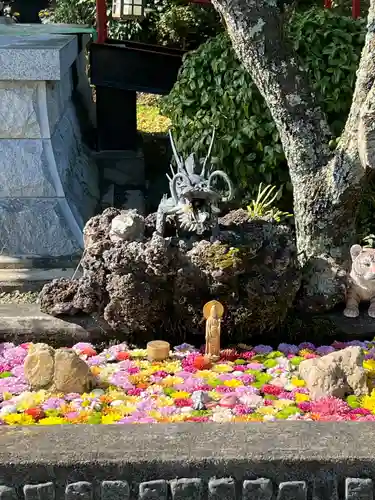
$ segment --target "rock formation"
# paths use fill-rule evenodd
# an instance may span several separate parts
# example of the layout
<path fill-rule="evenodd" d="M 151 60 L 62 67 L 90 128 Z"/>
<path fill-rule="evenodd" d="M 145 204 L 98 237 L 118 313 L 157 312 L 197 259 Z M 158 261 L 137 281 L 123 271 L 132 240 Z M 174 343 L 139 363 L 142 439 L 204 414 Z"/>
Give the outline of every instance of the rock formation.
<path fill-rule="evenodd" d="M 306 381 L 306 385 L 312 399 L 318 399 L 322 397 L 331 396 L 342 398 L 350 394 L 354 394 L 358 396 L 369 393 L 365 371 L 363 367 L 364 355 L 360 347 L 353 346 L 342 350 L 331 353 L 320 358 L 315 358 L 302 361 L 299 366 L 299 373 L 302 379 Z"/>
<path fill-rule="evenodd" d="M 94 379 L 88 366 L 73 350 L 65 348 L 58 349 L 56 350 L 46 344 L 38 343 L 31 346 L 25 361 L 25 377 L 33 390 L 39 390 L 44 389 L 52 392 L 73 393 L 83 393 L 92 389 L 94 385 Z"/>
<path fill-rule="evenodd" d="M 85 249 L 82 264 L 84 272 L 81 278 L 73 281 L 65 279 L 55 280 L 45 286 L 41 292 L 40 301 L 42 311 L 53 315 L 85 313 L 101 315 L 112 328 L 133 334 L 137 342 L 153 339 L 156 332 L 166 340 L 176 341 L 185 339 L 192 333 L 204 333 L 202 306 L 210 299 L 218 300 L 226 307 L 222 331 L 225 341 L 241 341 L 250 335 L 271 331 L 283 320 L 294 299 L 300 284 L 300 273 L 298 269 L 292 232 L 288 227 L 261 220 L 251 221 L 244 210 L 232 211 L 219 220 L 220 228 L 218 240 L 214 242 L 195 236 L 179 238 L 167 227 L 165 238 L 155 233 L 155 214 L 143 219 L 134 211 L 123 211 L 110 208 L 89 221 L 84 229 Z"/>

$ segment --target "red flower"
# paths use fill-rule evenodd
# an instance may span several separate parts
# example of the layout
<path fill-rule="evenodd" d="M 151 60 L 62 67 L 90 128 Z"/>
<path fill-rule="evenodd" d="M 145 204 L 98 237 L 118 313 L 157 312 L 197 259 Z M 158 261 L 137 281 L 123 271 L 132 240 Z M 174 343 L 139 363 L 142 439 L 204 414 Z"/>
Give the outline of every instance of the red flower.
<path fill-rule="evenodd" d="M 188 398 L 179 398 L 174 400 L 174 403 L 176 407 L 188 407 L 192 406 L 192 400 Z"/>
<path fill-rule="evenodd" d="M 283 388 L 275 386 L 269 384 L 265 384 L 262 389 L 263 393 L 266 394 L 277 396 L 282 392 L 283 392 Z"/>
<path fill-rule="evenodd" d="M 119 361 L 123 361 L 128 359 L 130 358 L 130 354 L 126 351 L 119 351 L 116 355 L 116 359 Z"/>
<path fill-rule="evenodd" d="M 25 414 L 32 416 L 33 419 L 37 421 L 43 418 L 45 415 L 44 411 L 40 408 L 36 407 L 34 408 L 30 408 L 24 411 Z"/>
<path fill-rule="evenodd" d="M 199 370 L 209 369 L 212 365 L 208 357 L 204 356 L 196 356 L 193 362 L 193 367 Z"/>
<path fill-rule="evenodd" d="M 81 355 L 85 355 L 89 357 L 96 356 L 97 354 L 95 350 L 91 347 L 87 346 L 88 347 L 84 347 L 80 352 Z"/>
<path fill-rule="evenodd" d="M 240 357 L 240 354 L 234 349 L 225 349 L 220 352 L 220 359 L 223 361 L 232 361 L 232 362 L 236 360 Z"/>

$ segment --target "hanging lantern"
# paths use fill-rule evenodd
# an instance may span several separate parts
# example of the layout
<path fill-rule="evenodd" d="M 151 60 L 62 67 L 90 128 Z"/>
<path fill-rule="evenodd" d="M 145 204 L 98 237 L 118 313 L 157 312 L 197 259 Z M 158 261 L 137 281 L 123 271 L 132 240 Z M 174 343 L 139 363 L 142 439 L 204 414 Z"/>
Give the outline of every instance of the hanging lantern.
<path fill-rule="evenodd" d="M 127 20 L 142 19 L 145 15 L 145 11 L 144 0 L 112 0 L 112 18 L 125 21 Z"/>

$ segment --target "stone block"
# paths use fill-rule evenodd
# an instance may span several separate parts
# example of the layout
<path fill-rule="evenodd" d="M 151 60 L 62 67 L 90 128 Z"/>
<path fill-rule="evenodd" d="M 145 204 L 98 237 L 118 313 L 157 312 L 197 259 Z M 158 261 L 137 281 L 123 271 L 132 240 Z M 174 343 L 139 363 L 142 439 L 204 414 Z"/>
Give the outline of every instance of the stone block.
<path fill-rule="evenodd" d="M 288 482 L 284 482 L 280 483 L 277 498 L 277 500 L 307 500 L 307 486 L 305 481 L 292 481 Z"/>
<path fill-rule="evenodd" d="M 46 90 L 46 106 L 48 117 L 49 129 L 50 137 L 54 134 L 55 128 L 64 112 L 72 95 L 73 85 L 71 68 L 69 68 L 67 72 L 63 75 L 59 81 L 51 81 L 45 82 Z"/>
<path fill-rule="evenodd" d="M 38 105 L 38 96 L 41 92 L 40 87 L 44 84 L 40 82 L 4 82 L 0 81 L 0 139 L 4 139 L 42 138 Z"/>
<path fill-rule="evenodd" d="M 83 238 L 82 233 L 74 218 L 66 199 L 62 198 L 28 198 L 17 198 L 9 199 L 0 199 L 1 239 L 1 250 L 8 255 L 19 256 L 31 255 L 36 256 L 50 256 L 55 257 L 68 256 L 80 253 L 83 246 Z"/>
<path fill-rule="evenodd" d="M 0 139 L 0 198 L 39 197 L 47 197 L 62 196 L 63 192 L 59 188 L 59 182 L 56 170 L 53 163 L 53 152 L 50 144 L 48 140 L 38 139 Z"/>
<path fill-rule="evenodd" d="M 373 500 L 373 482 L 371 479 L 351 478 L 346 478 L 345 485 L 345 500 Z"/>
<path fill-rule="evenodd" d="M 203 497 L 203 481 L 199 478 L 183 478 L 170 481 L 171 492 L 172 496 L 172 500 L 201 500 Z"/>
<path fill-rule="evenodd" d="M 70 103 L 66 109 L 57 126 L 51 139 L 51 143 L 58 175 L 64 192 L 76 219 L 81 227 L 92 216 L 95 210 L 100 196 L 98 174 L 96 166 L 88 151 L 82 143 L 81 135 L 77 118 L 73 105 Z"/>
<path fill-rule="evenodd" d="M 65 491 L 65 500 L 93 500 L 93 488 L 91 482 L 81 481 L 80 482 L 72 483 L 67 485 Z"/>
<path fill-rule="evenodd" d="M 208 500 L 236 500 L 235 485 L 235 481 L 231 478 L 220 478 L 218 479 L 210 479 L 208 485 Z"/>
<path fill-rule="evenodd" d="M 46 483 L 38 484 L 28 484 L 23 487 L 23 491 L 25 500 L 55 500 L 55 485 L 51 482 Z"/>
<path fill-rule="evenodd" d="M 17 500 L 17 497 L 15 489 L 11 487 L 3 486 L 5 485 L 0 485 L 0 500 Z"/>
<path fill-rule="evenodd" d="M 254 480 L 244 480 L 243 485 L 242 500 L 272 500 L 273 490 L 272 482 L 268 479 L 262 478 Z"/>
<path fill-rule="evenodd" d="M 119 481 L 103 481 L 101 485 L 101 500 L 129 500 L 130 496 L 130 490 L 129 485 L 127 481 L 117 480 Z"/>
<path fill-rule="evenodd" d="M 339 500 L 338 493 L 338 486 L 336 478 L 328 477 L 323 477 L 318 479 L 318 478 L 313 481 L 313 489 L 312 500 Z"/>
<path fill-rule="evenodd" d="M 139 486 L 139 500 L 168 500 L 168 485 L 167 481 L 163 480 L 154 480 L 147 482 L 142 482 Z"/>
<path fill-rule="evenodd" d="M 37 81 L 42 81 L 59 80 L 71 66 L 76 58 L 78 53 L 78 44 L 76 36 L 51 34 L 40 34 L 25 37 L 12 35 L 0 35 L 0 80 Z"/>

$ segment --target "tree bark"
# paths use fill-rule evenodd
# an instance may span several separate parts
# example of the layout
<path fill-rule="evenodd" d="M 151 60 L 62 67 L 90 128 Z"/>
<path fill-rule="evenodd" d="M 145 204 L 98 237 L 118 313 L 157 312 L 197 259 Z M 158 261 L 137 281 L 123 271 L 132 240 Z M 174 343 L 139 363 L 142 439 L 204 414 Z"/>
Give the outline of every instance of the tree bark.
<path fill-rule="evenodd" d="M 279 132 L 293 185 L 297 246 L 300 263 L 304 271 L 303 295 L 302 306 L 311 310 L 328 309 L 344 298 L 346 270 L 349 266 L 349 248 L 356 240 L 355 220 L 366 169 L 375 167 L 375 85 L 375 0 L 371 0 L 368 19 L 368 32 L 359 67 L 351 110 L 343 133 L 335 151 L 330 150 L 328 144 L 332 137 L 326 120 L 309 85 L 307 76 L 302 66 L 288 46 L 283 34 L 282 15 L 275 0 L 212 0 L 215 7 L 223 17 L 236 54 L 253 79 L 269 108 Z"/>

